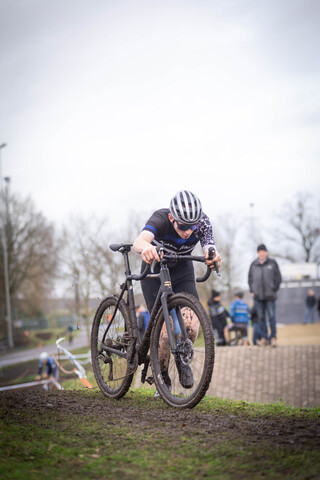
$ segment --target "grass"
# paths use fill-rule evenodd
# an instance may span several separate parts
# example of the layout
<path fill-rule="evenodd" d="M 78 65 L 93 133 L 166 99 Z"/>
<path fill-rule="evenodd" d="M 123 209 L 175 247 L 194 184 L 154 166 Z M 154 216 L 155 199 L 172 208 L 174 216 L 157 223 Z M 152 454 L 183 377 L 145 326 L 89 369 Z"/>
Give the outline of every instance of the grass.
<path fill-rule="evenodd" d="M 18 408 L 10 410 L 0 406 L 0 478 L 5 480 L 98 479 L 120 478 L 124 480 L 131 479 L 167 479 L 264 480 L 318 480 L 320 468 L 320 434 L 313 444 L 296 441 L 294 433 L 290 442 L 282 441 L 281 432 L 279 437 L 267 435 L 268 423 L 287 423 L 290 429 L 299 422 L 299 429 L 303 431 L 303 421 L 306 432 L 311 422 L 319 425 L 320 409 L 288 407 L 283 401 L 270 404 L 262 404 L 205 397 L 195 409 L 186 413 L 186 418 L 208 418 L 208 427 L 189 429 L 188 422 L 181 421 L 181 416 L 172 414 L 172 410 L 159 399 L 153 399 L 154 388 L 131 390 L 121 402 L 106 400 L 116 411 L 134 407 L 135 415 L 130 421 L 119 414 L 98 415 L 95 407 L 97 402 L 101 403 L 102 394 L 97 390 L 87 391 L 74 374 L 62 382 L 65 389 L 80 389 L 75 392 L 60 392 L 59 394 L 72 395 L 71 406 L 75 396 L 85 405 L 80 411 L 75 402 L 74 411 L 53 408 L 49 405 L 39 410 Z M 1 384 L 15 383 L 18 376 L 21 383 L 35 377 L 38 361 L 21 365 L 25 370 L 18 375 L 16 366 L 4 368 L 3 372 L 6 377 L 15 375 L 14 380 L 6 383 L 4 377 L 0 378 Z M 246 432 L 236 428 L 241 422 L 255 424 L 256 431 Z M 139 421 L 147 415 L 151 418 L 159 416 L 159 420 L 154 424 Z M 222 418 L 228 419 L 229 428 L 214 427 Z M 85 366 L 90 383 L 94 382 L 90 364 Z M 89 350 L 85 348 L 72 353 L 85 353 Z M 71 368 L 66 360 L 66 368 Z"/>
<path fill-rule="evenodd" d="M 13 410 L 2 415 L 0 444 L 2 453 L 0 460 L 0 475 L 3 480 L 36 479 L 86 479 L 90 478 L 153 479 L 193 479 L 210 478 L 219 480 L 236 479 L 276 480 L 317 479 L 320 468 L 319 450 L 286 445 L 274 446 L 267 436 L 261 443 L 255 444 L 246 436 L 221 430 L 214 436 L 204 431 L 195 431 L 192 435 L 184 430 L 184 426 L 175 421 L 169 430 L 166 425 L 158 425 L 153 429 L 149 429 L 138 421 L 129 422 L 112 416 L 97 418 L 93 412 L 83 418 L 76 409 L 72 414 L 48 407 L 35 415 L 32 410 L 24 410 L 20 413 Z M 263 405 L 207 398 L 190 413 L 196 415 L 202 413 L 209 415 L 243 416 L 243 418 L 270 417 L 319 419 L 319 409 L 298 409 L 281 404 Z M 172 411 L 161 401 L 152 401 L 152 392 L 141 389 L 131 393 L 126 401 L 129 408 L 133 406 L 142 412 L 147 410 Z M 77 392 L 82 400 L 93 400 L 102 396 L 98 391 Z M 124 403 L 113 401 L 116 410 Z"/>

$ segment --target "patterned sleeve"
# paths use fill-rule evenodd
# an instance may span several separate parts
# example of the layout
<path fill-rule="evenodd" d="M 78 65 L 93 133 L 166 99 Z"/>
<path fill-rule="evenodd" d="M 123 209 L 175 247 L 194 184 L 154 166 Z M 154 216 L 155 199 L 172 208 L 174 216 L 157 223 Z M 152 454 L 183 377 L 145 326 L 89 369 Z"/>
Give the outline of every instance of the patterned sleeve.
<path fill-rule="evenodd" d="M 211 223 L 208 216 L 207 215 L 203 213 L 203 214 L 200 221 L 198 225 L 199 225 L 196 235 L 198 236 L 202 249 L 205 251 L 211 246 L 215 247 L 215 244 L 213 236 L 213 231 Z"/>

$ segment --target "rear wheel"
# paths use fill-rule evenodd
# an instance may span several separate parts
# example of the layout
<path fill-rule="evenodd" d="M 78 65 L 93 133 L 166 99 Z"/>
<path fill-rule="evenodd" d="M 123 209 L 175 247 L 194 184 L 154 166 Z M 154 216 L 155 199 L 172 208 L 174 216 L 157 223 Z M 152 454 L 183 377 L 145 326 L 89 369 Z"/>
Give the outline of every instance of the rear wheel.
<path fill-rule="evenodd" d="M 175 353 L 171 352 L 162 308 L 159 310 L 151 336 L 151 348 L 150 352 L 154 379 L 159 393 L 166 403 L 171 406 L 183 408 L 193 408 L 202 399 L 209 387 L 212 375 L 214 363 L 214 336 L 210 321 L 200 302 L 192 295 L 185 293 L 178 293 L 169 297 L 168 306 L 170 313 L 173 308 L 177 316 L 181 315 L 186 327 L 188 338 L 183 341 L 181 332 L 177 333 L 174 322 L 170 316 L 171 329 L 176 343 Z"/>
<path fill-rule="evenodd" d="M 134 341 L 128 308 L 123 299 L 120 303 L 116 314 L 111 325 L 110 322 L 114 312 L 118 297 L 111 295 L 103 300 L 97 310 L 93 322 L 91 336 L 91 347 L 92 365 L 95 377 L 98 385 L 103 394 L 110 398 L 120 398 L 124 396 L 130 387 L 133 378 L 134 370 L 133 365 L 129 363 L 130 352 L 134 346 Z"/>

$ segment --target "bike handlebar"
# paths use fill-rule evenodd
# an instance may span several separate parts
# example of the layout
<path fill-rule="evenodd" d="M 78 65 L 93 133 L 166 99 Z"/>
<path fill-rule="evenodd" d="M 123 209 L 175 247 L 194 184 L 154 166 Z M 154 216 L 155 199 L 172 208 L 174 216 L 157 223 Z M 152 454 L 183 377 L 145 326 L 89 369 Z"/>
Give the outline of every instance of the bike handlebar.
<path fill-rule="evenodd" d="M 161 255 L 161 250 L 164 251 L 163 247 L 159 247 L 158 250 L 161 257 L 160 263 L 164 260 L 172 261 L 183 261 L 188 260 L 201 262 L 205 264 L 206 258 L 203 256 L 183 255 L 179 255 L 174 253 L 166 254 Z M 143 280 L 148 274 L 151 267 L 151 272 L 153 273 L 155 262 L 156 264 L 155 258 L 151 265 L 147 263 L 142 273 L 138 275 L 139 274 L 130 275 L 129 279 L 137 281 Z M 211 267 L 207 265 L 207 270 L 204 276 L 196 278 L 196 280 L 198 283 L 206 281 L 209 277 L 212 271 Z M 209 259 L 213 259 L 215 255 L 215 251 L 212 247 L 209 250 Z M 215 270 L 218 276 L 220 276 L 218 264 L 219 263 L 215 262 L 214 263 Z"/>
<path fill-rule="evenodd" d="M 157 242 L 157 249 L 161 258 L 160 263 L 164 260 L 172 261 L 183 261 L 188 260 L 202 262 L 204 263 L 207 259 L 203 256 L 183 255 L 179 255 L 175 253 L 165 254 L 163 253 L 165 250 L 161 244 Z M 109 246 L 112 251 L 118 251 L 123 254 L 124 254 L 130 251 L 132 244 L 112 244 Z M 147 276 L 150 270 L 150 265 L 146 264 L 145 268 L 141 274 L 133 274 L 128 277 L 129 280 L 141 281 Z M 203 282 L 207 280 L 211 274 L 212 270 L 208 265 L 207 270 L 204 276 L 196 279 L 197 282 Z M 209 261 L 215 257 L 215 250 L 212 246 L 209 249 Z M 220 277 L 218 263 L 215 261 L 213 264 L 217 275 Z M 153 273 L 156 261 L 154 259 L 151 266 L 151 272 Z"/>
<path fill-rule="evenodd" d="M 134 274 L 129 276 L 128 279 L 131 280 L 139 281 L 144 279 L 147 275 L 150 269 L 150 264 L 146 264 L 146 265 L 142 273 L 140 274 Z"/>

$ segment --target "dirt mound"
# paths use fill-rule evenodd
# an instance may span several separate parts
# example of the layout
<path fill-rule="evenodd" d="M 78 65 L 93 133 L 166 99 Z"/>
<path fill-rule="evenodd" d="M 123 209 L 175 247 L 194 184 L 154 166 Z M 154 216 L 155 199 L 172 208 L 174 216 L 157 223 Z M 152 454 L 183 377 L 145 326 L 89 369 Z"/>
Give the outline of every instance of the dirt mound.
<path fill-rule="evenodd" d="M 109 424 L 121 422 L 121 424 L 148 431 L 165 431 L 170 437 L 174 435 L 181 436 L 181 426 L 186 435 L 201 435 L 204 440 L 209 434 L 212 442 L 220 432 L 232 436 L 247 437 L 251 444 L 268 439 L 274 446 L 282 444 L 315 448 L 320 446 L 320 418 L 317 420 L 302 416 L 253 416 L 246 413 L 247 404 L 243 401 L 243 409 L 235 415 L 228 414 L 218 406 L 209 412 L 203 412 L 198 409 L 190 410 L 181 410 L 170 408 L 159 399 L 151 399 L 143 406 L 137 400 L 137 394 L 133 391 L 120 401 L 106 399 L 99 391 L 61 391 L 56 393 L 46 392 L 42 390 L 27 390 L 23 391 L 6 392 L 0 394 L 0 403 L 2 414 L 14 410 L 15 416 L 19 416 L 25 409 L 32 410 L 35 415 L 44 414 L 49 410 L 64 413 L 77 414 L 84 417 L 91 416 L 104 423 Z"/>

